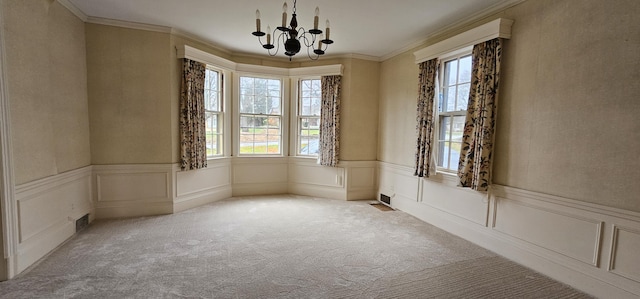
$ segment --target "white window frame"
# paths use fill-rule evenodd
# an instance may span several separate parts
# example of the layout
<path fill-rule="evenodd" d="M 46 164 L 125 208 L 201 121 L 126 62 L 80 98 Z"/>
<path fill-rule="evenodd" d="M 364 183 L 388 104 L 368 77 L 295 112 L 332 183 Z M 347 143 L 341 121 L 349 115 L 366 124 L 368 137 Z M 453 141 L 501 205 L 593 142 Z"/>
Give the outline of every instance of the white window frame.
<path fill-rule="evenodd" d="M 225 124 L 225 116 L 226 112 L 225 105 L 227 101 L 225 99 L 225 78 L 224 71 L 220 69 L 214 67 L 208 64 L 205 69 L 218 73 L 218 84 L 217 88 L 218 98 L 219 103 L 218 104 L 219 110 L 208 110 L 205 104 L 205 117 L 208 115 L 216 115 L 218 120 L 218 132 L 213 134 L 214 136 L 218 135 L 218 146 L 217 148 L 219 152 L 211 155 L 207 154 L 207 159 L 213 159 L 217 158 L 224 157 L 226 152 L 225 148 L 227 141 L 226 143 L 225 137 L 230 134 L 224 131 L 228 130 Z M 207 145 L 209 144 L 208 135 L 207 137 Z M 205 102 L 206 100 L 206 92 L 205 94 Z"/>
<path fill-rule="evenodd" d="M 293 140 L 291 148 L 292 156 L 303 158 L 308 158 L 317 159 L 318 154 L 307 155 L 300 153 L 300 140 L 301 122 L 302 118 L 317 117 L 319 123 L 321 115 L 321 111 L 316 115 L 303 115 L 301 112 L 302 90 L 301 87 L 302 81 L 309 80 L 317 80 L 321 81 L 321 76 L 309 76 L 305 77 L 300 77 L 295 80 L 295 84 L 293 84 L 293 88 L 292 92 L 295 96 L 292 102 L 292 119 L 295 120 L 291 125 L 291 132 L 294 132 Z"/>
<path fill-rule="evenodd" d="M 282 157 L 288 155 L 289 136 L 287 111 L 289 111 L 288 103 L 289 101 L 289 81 L 287 77 L 262 73 L 240 72 L 235 74 L 234 79 L 234 94 L 233 105 L 235 121 L 234 122 L 234 155 L 238 157 Z M 270 153 L 261 153 L 257 154 L 240 152 L 240 139 L 241 135 L 240 122 L 241 116 L 248 113 L 240 113 L 240 77 L 248 77 L 275 80 L 279 80 L 281 84 L 280 113 L 280 153 L 268 154 Z"/>
<path fill-rule="evenodd" d="M 465 48 L 465 49 L 453 52 L 439 59 L 440 64 L 438 72 L 438 76 L 436 100 L 434 102 L 436 113 L 435 119 L 437 120 L 435 126 L 434 151 L 436 163 L 437 171 L 452 173 L 457 173 L 458 168 L 458 164 L 454 163 L 450 160 L 452 147 L 451 145 L 454 143 L 452 133 L 447 140 L 443 140 L 440 138 L 441 134 L 441 125 L 445 117 L 450 118 L 449 124 L 451 134 L 454 130 L 453 129 L 454 124 L 453 119 L 456 117 L 466 117 L 467 109 L 441 112 L 439 108 L 440 103 L 443 98 L 446 91 L 445 87 L 455 86 L 456 90 L 454 98 L 454 107 L 457 107 L 458 93 L 458 87 L 463 84 L 470 83 L 470 81 L 462 83 L 458 82 L 460 66 L 460 60 L 472 55 L 472 48 Z M 458 60 L 456 72 L 456 83 L 452 85 L 447 84 L 445 69 L 446 62 Z M 440 146 L 442 142 L 449 143 L 449 152 L 446 158 L 442 156 L 445 154 L 440 152 Z M 448 167 L 441 166 L 440 160 L 441 158 L 449 161 Z M 471 60 L 471 66 L 474 64 Z"/>

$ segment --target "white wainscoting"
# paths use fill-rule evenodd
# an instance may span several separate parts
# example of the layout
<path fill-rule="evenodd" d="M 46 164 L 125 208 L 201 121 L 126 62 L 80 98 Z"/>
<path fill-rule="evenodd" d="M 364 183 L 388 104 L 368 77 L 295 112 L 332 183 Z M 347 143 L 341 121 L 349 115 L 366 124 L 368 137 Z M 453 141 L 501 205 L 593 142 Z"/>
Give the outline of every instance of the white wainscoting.
<path fill-rule="evenodd" d="M 175 189 L 174 200 L 174 212 L 178 212 L 226 198 L 232 197 L 231 178 L 231 162 L 229 158 L 220 158 L 222 159 L 208 160 L 207 168 L 189 171 L 181 171 L 178 165 L 174 166 Z"/>
<path fill-rule="evenodd" d="M 285 194 L 288 190 L 288 157 L 237 157 L 232 160 L 232 176 L 233 196 L 244 196 L 274 194 Z"/>
<path fill-rule="evenodd" d="M 344 161 L 339 163 L 339 166 L 344 167 L 346 171 L 346 200 L 353 200 L 376 199 L 377 195 L 376 193 L 377 179 L 377 161 Z"/>
<path fill-rule="evenodd" d="M 637 298 L 640 293 L 640 214 L 564 198 L 497 185 L 493 186 L 489 194 L 458 187 L 456 177 L 440 174 L 428 179 L 419 179 L 413 176 L 413 168 L 379 162 L 379 192 L 392 196 L 392 206 L 533 269 L 598 297 L 615 298 Z"/>
<path fill-rule="evenodd" d="M 17 273 L 21 272 L 61 244 L 75 233 L 75 221 L 88 213 L 93 221 L 94 208 L 92 204 L 91 181 L 92 166 L 82 168 L 16 186 L 16 197 L 18 209 L 19 238 L 17 260 Z"/>
<path fill-rule="evenodd" d="M 94 165 L 93 177 L 96 218 L 110 218 L 168 214 L 173 212 L 173 181 L 174 166 L 170 164 L 132 164 L 130 165 Z"/>
<path fill-rule="evenodd" d="M 376 199 L 376 174 L 377 162 L 373 161 L 340 161 L 337 167 L 330 167 L 317 164 L 315 159 L 303 158 L 290 158 L 288 169 L 288 193 L 311 196 L 326 197 L 347 200 Z"/>

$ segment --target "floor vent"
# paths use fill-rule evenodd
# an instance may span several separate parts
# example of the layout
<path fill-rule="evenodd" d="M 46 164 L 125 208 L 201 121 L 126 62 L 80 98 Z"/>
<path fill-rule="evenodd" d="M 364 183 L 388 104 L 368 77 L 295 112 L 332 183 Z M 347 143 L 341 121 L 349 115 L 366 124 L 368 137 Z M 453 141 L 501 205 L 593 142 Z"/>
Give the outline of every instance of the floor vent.
<path fill-rule="evenodd" d="M 390 197 L 386 195 L 381 193 L 380 196 L 379 201 L 384 204 L 388 206 L 391 206 L 391 199 Z"/>
<path fill-rule="evenodd" d="M 82 230 L 87 227 L 88 227 L 89 223 L 89 214 L 87 214 L 76 220 L 75 224 L 76 230 L 74 231 L 78 232 Z"/>

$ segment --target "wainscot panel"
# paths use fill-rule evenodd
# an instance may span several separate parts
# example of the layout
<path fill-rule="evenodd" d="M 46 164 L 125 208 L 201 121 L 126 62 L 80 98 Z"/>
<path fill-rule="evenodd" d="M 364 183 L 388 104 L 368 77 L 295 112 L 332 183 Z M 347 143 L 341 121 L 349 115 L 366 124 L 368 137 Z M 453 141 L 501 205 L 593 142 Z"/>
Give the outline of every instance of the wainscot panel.
<path fill-rule="evenodd" d="M 541 207 L 526 204 L 516 200 L 507 200 L 501 197 L 496 197 L 495 219 L 494 226 L 495 230 L 537 246 L 545 248 L 554 252 L 594 266 L 598 266 L 600 246 L 600 240 L 602 233 L 603 223 L 596 219 L 591 219 L 583 216 L 560 212 L 556 209 L 549 209 L 549 206 Z"/>
<path fill-rule="evenodd" d="M 435 208 L 450 214 L 483 226 L 487 226 L 489 206 L 489 200 L 486 193 L 474 191 L 468 188 L 457 187 L 458 180 L 456 176 L 448 174 L 441 174 L 439 173 L 427 179 L 420 180 L 421 186 L 421 202 Z"/>
<path fill-rule="evenodd" d="M 393 204 L 393 198 L 398 197 L 402 198 L 416 202 L 418 201 L 419 181 L 420 178 L 413 176 L 413 169 L 407 167 L 383 162 L 379 162 L 378 167 L 378 193 L 390 196 Z"/>
<path fill-rule="evenodd" d="M 173 212 L 173 164 L 133 164 L 131 165 L 94 165 L 94 193 L 97 218 L 104 218 L 127 217 L 168 214 Z"/>
<path fill-rule="evenodd" d="M 613 228 L 613 236 L 611 244 L 611 250 L 609 266 L 609 271 L 620 276 L 640 284 L 640 256 L 639 252 L 640 248 L 640 230 L 631 228 L 614 225 Z"/>
<path fill-rule="evenodd" d="M 207 168 L 197 170 L 185 171 L 181 171 L 178 165 L 174 165 L 175 189 L 176 193 L 174 197 L 174 212 L 177 212 L 227 198 L 232 197 L 231 180 L 231 163 L 229 158 L 222 158 L 221 159 L 209 160 Z"/>
<path fill-rule="evenodd" d="M 347 198 L 345 184 L 344 185 L 345 169 L 342 167 L 328 167 L 317 164 L 315 159 L 301 158 L 289 157 L 288 174 L 288 193 L 301 195 L 321 197 L 327 197 L 346 200 Z"/>
<path fill-rule="evenodd" d="M 342 161 L 339 166 L 343 166 L 346 170 L 347 200 L 377 199 L 376 190 L 377 183 L 376 178 L 377 161 Z"/>
<path fill-rule="evenodd" d="M 92 166 L 82 168 L 17 186 L 16 187 L 16 198 L 18 206 L 19 238 L 17 263 L 18 273 L 22 271 L 55 248 L 75 233 L 75 221 L 88 213 L 92 222 L 94 212 L 92 204 L 91 181 L 91 174 Z"/>
<path fill-rule="evenodd" d="M 287 193 L 288 185 L 288 157 L 271 157 L 259 158 L 237 157 L 232 160 L 232 172 L 233 196 L 243 196 L 273 194 L 282 194 Z"/>

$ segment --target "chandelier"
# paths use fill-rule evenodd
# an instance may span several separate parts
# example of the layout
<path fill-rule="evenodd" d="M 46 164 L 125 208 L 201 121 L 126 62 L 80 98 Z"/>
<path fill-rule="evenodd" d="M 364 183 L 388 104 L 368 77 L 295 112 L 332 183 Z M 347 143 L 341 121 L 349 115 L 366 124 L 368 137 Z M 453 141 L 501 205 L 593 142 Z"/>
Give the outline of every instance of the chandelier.
<path fill-rule="evenodd" d="M 266 33 L 261 31 L 260 11 L 256 9 L 256 31 L 251 34 L 257 37 L 263 48 L 267 50 L 270 56 L 275 56 L 279 52 L 281 42 L 284 47 L 284 54 L 289 57 L 289 61 L 295 55 L 299 53 L 303 44 L 307 49 L 307 53 L 310 59 L 317 60 L 319 56 L 324 55 L 327 47 L 334 42 L 330 38 L 330 24 L 328 19 L 326 22 L 326 29 L 323 36 L 323 31 L 318 29 L 319 9 L 317 6 L 315 12 L 313 29 L 306 30 L 302 27 L 298 28 L 298 24 L 296 14 L 296 0 L 293 1 L 292 17 L 288 27 L 286 24 L 288 7 L 286 1 L 283 6 L 282 23 L 272 32 L 270 26 L 267 27 Z M 266 35 L 266 44 L 260 38 Z M 273 35 L 274 39 L 273 44 L 271 39 Z M 317 40 L 317 48 L 314 47 Z"/>

